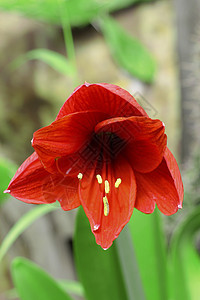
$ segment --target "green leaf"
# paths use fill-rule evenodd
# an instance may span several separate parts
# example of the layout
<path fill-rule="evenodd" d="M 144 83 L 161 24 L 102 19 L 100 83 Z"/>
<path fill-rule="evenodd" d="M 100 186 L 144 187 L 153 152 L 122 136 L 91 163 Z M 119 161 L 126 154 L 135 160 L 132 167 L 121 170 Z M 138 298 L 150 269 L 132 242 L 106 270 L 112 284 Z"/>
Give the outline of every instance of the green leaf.
<path fill-rule="evenodd" d="M 164 233 L 161 226 L 161 222 L 159 213 L 157 209 L 153 213 L 148 215 L 143 213 L 135 209 L 131 218 L 129 225 L 132 237 L 135 252 L 145 293 L 148 300 L 168 300 L 167 289 L 168 291 L 167 282 L 167 275 L 166 254 L 166 250 L 164 238 Z M 183 299 L 181 298 L 175 298 L 178 299 Z"/>
<path fill-rule="evenodd" d="M 72 298 L 62 289 L 58 283 L 43 270 L 40 267 L 26 259 L 18 257 L 19 258 L 15 258 L 12 264 L 12 275 L 14 283 L 21 300 L 53 300 L 57 299 L 62 300 L 71 300 Z"/>
<path fill-rule="evenodd" d="M 84 295 L 84 290 L 80 282 L 76 281 L 64 280 L 57 280 L 57 282 L 61 287 L 64 291 L 65 290 L 67 293 L 77 295 L 83 297 Z M 18 298 L 18 294 L 16 289 L 14 288 L 10 290 L 8 290 L 4 292 L 6 299 L 14 299 Z"/>
<path fill-rule="evenodd" d="M 57 281 L 62 288 L 68 293 L 71 293 L 76 295 L 81 296 L 83 297 L 84 295 L 84 291 L 83 287 L 81 283 L 77 281 L 62 280 L 58 280 L 60 281 Z"/>
<path fill-rule="evenodd" d="M 120 263 L 122 268 L 124 278 L 127 292 L 129 300 L 136 300 L 134 299 L 141 300 L 146 300 L 141 280 L 140 273 L 138 268 L 138 264 L 135 256 L 135 252 L 133 246 L 133 244 L 130 232 L 129 227 L 127 224 L 116 240 L 117 249 L 119 254 Z"/>
<path fill-rule="evenodd" d="M 156 64 L 154 59 L 148 50 L 137 40 L 127 34 L 124 29 L 122 29 L 118 23 L 109 17 L 105 17 L 100 20 L 100 24 L 103 34 L 108 45 L 110 49 L 112 55 L 115 61 L 125 69 L 132 75 L 140 79 L 145 82 L 150 83 L 154 80 L 155 73 L 156 69 Z"/>
<path fill-rule="evenodd" d="M 58 208 L 55 204 L 48 204 L 46 205 L 42 204 L 37 206 L 32 209 L 27 213 L 20 218 L 18 222 L 14 225 L 4 239 L 1 245 L 0 246 L 0 262 L 6 253 L 12 245 L 20 235 L 22 233 L 26 230 L 28 226 L 29 226 L 36 220 L 43 215 L 44 215 Z"/>
<path fill-rule="evenodd" d="M 112 299 L 119 300 L 124 300 L 128 299 L 125 289 L 124 281 L 121 270 L 118 256 L 115 243 L 107 251 L 103 250 L 100 246 L 96 244 L 94 236 L 91 231 L 89 222 L 81 206 L 78 212 L 76 223 L 74 242 L 75 260 L 78 274 L 80 280 L 83 285 L 85 292 L 87 300 L 108 300 Z"/>
<path fill-rule="evenodd" d="M 108 11 L 114 11 L 122 9 L 136 3 L 141 3 L 150 2 L 153 0 L 122 0 L 124 1 L 118 0 L 110 0 L 112 1 L 108 1 Z"/>
<path fill-rule="evenodd" d="M 191 300 L 199 300 L 200 290 L 200 259 L 199 254 L 195 246 L 195 239 L 200 230 L 200 207 L 195 207 L 195 208 L 176 230 L 172 238 L 170 250 L 170 261 L 171 265 L 169 277 L 170 281 L 171 291 L 171 299 L 176 300 L 176 299 Z"/>
<path fill-rule="evenodd" d="M 152 0 L 100 0 L 102 1 L 94 0 L 69 0 L 63 1 L 62 0 L 64 8 L 62 13 L 65 18 L 69 18 L 71 25 L 76 26 L 85 25 L 92 21 L 96 17 L 103 12 L 107 11 L 106 12 L 124 8 L 134 3 L 144 2 L 148 2 Z M 17 11 L 35 19 L 40 19 L 59 24 L 61 23 L 60 16 L 58 8 L 57 1 L 47 0 L 14 0 L 10 1 L 6 0 L 0 0 L 0 8 L 10 11 Z"/>
<path fill-rule="evenodd" d="M 10 161 L 2 157 L 0 157 L 0 204 L 1 204 L 8 198 L 8 194 L 3 194 L 4 190 L 6 190 L 10 181 L 14 175 L 17 169 L 16 165 Z"/>
<path fill-rule="evenodd" d="M 36 49 L 28 52 L 23 55 L 22 55 L 13 62 L 12 62 L 10 67 L 13 69 L 20 67 L 21 65 L 30 60 L 35 60 L 33 59 L 39 60 L 47 64 L 55 70 L 64 75 L 71 76 L 75 75 L 75 69 L 73 65 L 62 55 L 56 52 L 46 49 Z"/>

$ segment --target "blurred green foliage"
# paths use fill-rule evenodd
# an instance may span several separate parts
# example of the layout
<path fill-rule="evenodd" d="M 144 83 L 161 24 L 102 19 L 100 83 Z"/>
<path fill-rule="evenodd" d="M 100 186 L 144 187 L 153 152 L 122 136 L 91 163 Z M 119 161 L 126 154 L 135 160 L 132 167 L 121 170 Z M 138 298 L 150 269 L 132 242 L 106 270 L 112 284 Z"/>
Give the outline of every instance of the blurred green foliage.
<path fill-rule="evenodd" d="M 10 66 L 13 69 L 20 67 L 21 65 L 27 61 L 36 59 L 41 61 L 47 64 L 55 70 L 64 75 L 73 76 L 75 72 L 74 66 L 68 61 L 66 57 L 54 51 L 53 51 L 46 49 L 36 49 L 30 51 L 13 61 Z"/>
<path fill-rule="evenodd" d="M 157 208 L 153 214 L 147 215 L 135 210 L 129 224 L 133 246 L 139 268 L 139 274 L 135 272 L 134 276 L 130 276 L 133 286 L 138 280 L 138 276 L 141 277 L 142 283 L 147 300 L 175 300 L 179 299 L 184 300 L 198 300 L 200 292 L 200 259 L 197 248 L 195 243 L 196 235 L 200 228 L 200 208 L 195 208 L 175 229 L 170 244 L 167 245 L 162 225 L 162 220 L 159 212 Z M 100 295 L 104 295 L 104 292 L 108 290 L 107 296 L 110 297 L 109 291 L 112 291 L 113 287 L 119 292 L 119 287 L 116 279 L 123 275 L 122 260 L 118 253 L 118 245 L 120 237 L 106 253 L 101 248 L 95 244 L 95 240 L 90 228 L 89 223 L 81 207 L 78 215 L 75 236 L 75 257 L 79 278 L 86 292 L 86 299 L 101 299 Z M 132 265 L 131 259 L 134 261 L 134 253 L 132 253 L 132 257 L 125 255 L 123 259 L 127 260 L 127 264 Z M 125 289 L 127 295 L 127 287 L 124 275 L 120 284 L 121 288 Z M 123 243 L 120 247 L 124 247 L 124 254 L 128 245 L 127 240 L 123 239 Z M 115 260 L 115 266 L 111 267 L 113 259 Z M 114 283 L 110 283 L 109 278 L 113 279 Z M 98 287 L 94 284 L 97 282 L 101 284 Z M 134 299 L 135 295 L 127 299 Z"/>
<path fill-rule="evenodd" d="M 39 1 L 26 1 L 24 0 L 8 2 L 4 0 L 0 0 L 0 8 L 13 11 L 18 11 L 33 18 L 37 18 L 59 24 L 63 25 L 63 31 L 68 30 L 68 34 L 64 34 L 65 38 L 66 48 L 68 51 L 68 57 L 70 60 L 70 51 L 72 42 L 69 37 L 70 33 L 68 29 L 69 26 L 79 26 L 98 21 L 99 17 L 107 15 L 111 11 L 117 10 L 126 7 L 131 4 L 145 1 L 127 0 L 122 1 L 116 0 L 86 0 L 69 0 L 51 1 L 47 0 Z M 145 82 L 151 83 L 154 78 L 156 68 L 156 64 L 149 52 L 138 40 L 133 38 L 120 27 L 112 18 L 106 17 L 102 18 L 100 23 L 103 34 L 109 46 L 115 62 L 128 71 L 132 75 L 140 79 Z M 51 65 L 56 70 L 62 74 L 70 76 L 75 73 L 72 61 L 64 61 L 64 58 L 58 53 L 51 51 L 45 51 L 45 49 L 38 49 L 27 53 L 21 59 L 21 61 L 25 61 L 29 59 L 38 59 Z"/>
<path fill-rule="evenodd" d="M 127 248 L 132 249 L 128 243 L 128 239 L 120 239 L 124 232 L 121 232 L 120 236 L 107 251 L 102 250 L 95 242 L 94 234 L 92 234 L 89 222 L 82 208 L 80 208 L 78 213 L 74 241 L 74 245 L 76 268 L 87 300 L 98 299 L 109 299 L 113 296 L 117 299 L 135 299 L 133 294 L 128 296 L 126 277 L 123 269 L 124 259 L 131 266 L 138 265 L 140 271 L 130 272 L 130 279 L 133 285 L 141 278 L 141 282 L 143 287 L 146 300 L 175 300 L 179 299 L 184 300 L 199 300 L 200 288 L 199 284 L 200 278 L 200 259 L 198 251 L 199 247 L 199 238 L 198 234 L 200 227 L 200 208 L 196 208 L 177 225 L 168 246 L 166 243 L 160 215 L 157 209 L 153 214 L 147 215 L 135 210 L 129 224 L 132 245 L 134 250 L 131 255 L 127 255 Z M 48 289 L 48 284 L 52 285 L 52 289 L 57 293 L 58 283 L 52 283 L 52 279 L 38 267 L 33 265 L 25 260 L 18 259 L 14 264 L 12 270 L 15 286 L 22 300 L 28 300 L 33 298 L 27 298 L 30 293 L 35 297 L 35 293 L 41 289 L 42 300 L 47 298 L 50 299 L 54 292 Z M 16 239 L 31 223 L 42 215 L 56 209 L 51 205 L 42 205 L 27 213 L 22 217 L 26 222 L 18 221 L 26 225 L 14 225 L 20 228 L 20 232 L 12 229 L 6 237 L 15 236 L 3 253 L 4 255 Z M 5 244 L 4 241 L 0 248 L 1 254 Z M 61 291 L 61 296 L 55 299 L 64 299 Z M 119 256 L 119 246 L 122 252 Z M 136 300 L 144 299 L 142 296 Z M 123 252 L 123 247 L 125 255 L 122 258 Z M 70 291 L 70 285 L 68 287 Z"/>
<path fill-rule="evenodd" d="M 129 227 L 131 232 L 133 244 L 138 263 L 143 285 L 145 292 L 147 300 L 168 300 L 167 277 L 167 263 L 166 242 L 164 234 L 163 235 L 162 221 L 160 217 L 160 213 L 157 208 L 153 213 L 148 215 L 144 214 L 137 210 L 134 210 L 133 214 L 129 223 Z"/>
<path fill-rule="evenodd" d="M 155 76 L 156 67 L 156 63 L 154 59 L 144 46 L 136 39 L 135 39 L 126 33 L 115 20 L 110 17 L 105 17 L 107 18 L 102 18 L 101 22 L 101 27 L 107 43 L 110 48 L 111 53 L 116 62 L 117 62 L 132 75 L 148 83 L 152 82 Z"/>
<path fill-rule="evenodd" d="M 190 209 L 194 207 L 194 205 L 199 205 L 200 203 L 200 156 L 199 149 L 193 153 L 193 155 L 189 161 L 189 166 L 188 164 L 187 169 L 184 173 L 184 179 L 185 185 L 188 189 L 185 189 L 185 206 Z"/>
<path fill-rule="evenodd" d="M 17 166 L 13 163 L 7 159 L 2 157 L 0 157 L 0 205 L 8 198 L 8 194 L 4 194 L 3 191 L 7 189 L 9 183 L 17 169 Z"/>
<path fill-rule="evenodd" d="M 171 299 L 198 300 L 199 300 L 200 290 L 200 258 L 199 254 L 200 246 L 199 234 L 200 230 L 200 207 L 195 207 L 191 212 L 179 225 L 176 230 L 172 238 L 170 245 L 170 250 L 169 265 L 170 269 L 169 276 Z"/>
<path fill-rule="evenodd" d="M 19 296 L 21 300 L 56 300 L 54 299 L 63 300 L 73 300 L 56 281 L 49 275 L 35 264 L 23 258 L 18 257 L 13 261 L 12 266 L 12 275 L 15 286 Z"/>
<path fill-rule="evenodd" d="M 114 299 L 119 300 L 123 299 L 124 300 L 128 299 L 127 296 L 121 269 L 119 259 L 117 252 L 116 245 L 113 245 L 106 251 L 96 244 L 94 236 L 91 231 L 89 222 L 82 208 L 80 208 L 78 212 L 74 240 L 74 245 L 76 268 L 77 272 L 85 290 L 86 299 L 91 300 L 95 299 L 96 300 L 107 300 Z"/>
<path fill-rule="evenodd" d="M 59 0 L 55 1 L 49 0 L 28 0 L 14 0 L 10 1 L 4 0 L 0 0 L 0 8 L 10 11 L 17 11 L 25 15 L 30 17 L 48 21 L 58 24 L 62 23 L 61 22 L 60 13 L 58 8 L 58 4 L 62 5 L 62 14 L 64 18 L 68 18 L 72 26 L 78 26 L 85 25 L 89 23 L 96 17 L 100 14 L 121 9 L 135 3 L 149 2 L 153 0 L 149 0 L 92 0 Z"/>
<path fill-rule="evenodd" d="M 12 245 L 20 235 L 21 234 L 35 221 L 40 217 L 58 208 L 60 206 L 56 204 L 58 203 L 54 203 L 50 205 L 46 205 L 44 204 L 35 206 L 34 208 L 20 218 L 14 225 L 4 239 L 0 246 L 0 262 L 1 262 L 4 256 Z"/>

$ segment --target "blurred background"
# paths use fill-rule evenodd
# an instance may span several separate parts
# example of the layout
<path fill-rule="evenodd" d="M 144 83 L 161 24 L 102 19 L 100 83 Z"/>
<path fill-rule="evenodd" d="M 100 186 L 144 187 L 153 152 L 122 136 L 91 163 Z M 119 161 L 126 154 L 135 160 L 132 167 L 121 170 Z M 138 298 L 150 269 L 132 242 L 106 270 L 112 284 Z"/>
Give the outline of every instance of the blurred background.
<path fill-rule="evenodd" d="M 161 119 L 165 124 L 168 137 L 168 146 L 178 161 L 184 178 L 185 196 L 183 209 L 171 217 L 163 217 L 166 235 L 168 241 L 176 225 L 182 221 L 187 214 L 199 204 L 200 196 L 200 100 L 200 0 L 160 0 L 154 1 L 126 0 L 122 1 L 106 0 L 27 1 L 17 0 L 10 1 L 0 0 L 0 163 L 1 171 L 7 165 L 11 171 L 4 170 L 0 178 L 3 184 L 6 175 L 9 179 L 18 167 L 33 151 L 30 143 L 34 131 L 43 126 L 50 124 L 55 118 L 60 108 L 76 86 L 86 81 L 90 83 L 105 82 L 118 85 L 132 93 L 151 117 Z M 73 261 L 72 242 L 74 229 L 75 211 L 65 212 L 59 210 L 39 219 L 26 230 L 9 251 L 0 268 L 0 300 L 8 299 L 6 291 L 13 287 L 8 266 L 15 256 L 24 256 L 37 263 L 56 278 L 77 279 Z M 3 198 L 0 208 L 0 243 L 12 226 L 31 206 L 12 198 Z M 195 242 L 196 250 L 200 249 L 200 239 L 197 235 Z M 1 191 L 8 187 L 3 185 Z"/>

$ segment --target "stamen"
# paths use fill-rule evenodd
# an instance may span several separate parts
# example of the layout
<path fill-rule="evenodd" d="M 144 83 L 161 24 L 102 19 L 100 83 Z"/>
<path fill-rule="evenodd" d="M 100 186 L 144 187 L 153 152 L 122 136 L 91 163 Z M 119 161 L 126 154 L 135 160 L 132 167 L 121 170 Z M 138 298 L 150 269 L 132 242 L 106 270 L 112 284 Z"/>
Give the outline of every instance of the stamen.
<path fill-rule="evenodd" d="M 83 174 L 81 173 L 80 172 L 77 176 L 80 181 L 83 177 Z"/>
<path fill-rule="evenodd" d="M 105 192 L 107 195 L 110 191 L 110 188 L 108 180 L 105 180 Z"/>
<path fill-rule="evenodd" d="M 103 196 L 104 210 L 104 215 L 107 216 L 108 216 L 109 212 L 109 205 L 108 200 L 106 195 L 104 198 Z"/>
<path fill-rule="evenodd" d="M 118 188 L 122 181 L 121 178 L 117 178 L 117 179 L 115 183 L 115 188 Z"/>
<path fill-rule="evenodd" d="M 102 178 L 101 175 L 97 174 L 96 177 L 99 184 L 102 184 L 103 180 L 102 182 Z"/>

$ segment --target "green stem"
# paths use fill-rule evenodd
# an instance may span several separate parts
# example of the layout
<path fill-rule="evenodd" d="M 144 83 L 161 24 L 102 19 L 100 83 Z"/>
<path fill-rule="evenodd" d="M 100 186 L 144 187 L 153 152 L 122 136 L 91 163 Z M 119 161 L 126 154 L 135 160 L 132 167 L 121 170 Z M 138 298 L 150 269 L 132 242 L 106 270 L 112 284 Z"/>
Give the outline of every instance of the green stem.
<path fill-rule="evenodd" d="M 51 205 L 47 204 L 49 205 L 40 205 L 32 209 L 27 213 L 20 218 L 18 222 L 14 225 L 6 236 L 2 243 L 0 247 L 0 263 L 6 253 L 19 236 L 25 231 L 28 226 L 29 226 L 36 220 L 40 217 L 56 209 L 59 209 L 55 205 Z"/>
<path fill-rule="evenodd" d="M 133 247 L 130 231 L 128 225 L 126 225 L 126 226 L 123 230 L 119 236 L 116 241 L 119 258 L 119 260 L 121 264 L 122 270 L 124 277 L 125 283 L 127 290 L 128 299 L 131 300 L 146 300 L 145 294 L 143 289 L 138 266 Z"/>
<path fill-rule="evenodd" d="M 157 270 L 158 278 L 159 282 L 158 286 L 160 291 L 160 299 L 165 300 L 169 299 L 168 298 L 168 294 L 167 285 L 168 284 L 167 279 L 167 273 L 166 248 L 165 241 L 163 235 L 163 229 L 161 223 L 161 221 L 158 209 L 156 209 L 154 213 L 153 220 L 153 226 L 154 234 L 155 240 L 154 238 L 155 244 L 155 249 L 157 260 L 156 268 Z"/>
<path fill-rule="evenodd" d="M 61 22 L 64 36 L 64 39 L 66 51 L 67 56 L 70 62 L 74 67 L 75 71 L 74 80 L 74 84 L 75 86 L 79 84 L 78 72 L 77 68 L 76 59 L 75 49 L 74 44 L 72 32 L 70 21 L 68 14 L 67 3 L 66 3 L 65 7 L 62 0 L 57 0 L 58 2 L 59 11 L 60 15 Z M 65 11 L 65 15 L 63 15 L 63 11 Z"/>
<path fill-rule="evenodd" d="M 62 23 L 64 38 L 66 50 L 69 59 L 76 67 L 76 60 L 75 49 L 73 39 L 72 33 L 71 26 L 67 17 L 64 21 L 62 16 Z"/>

